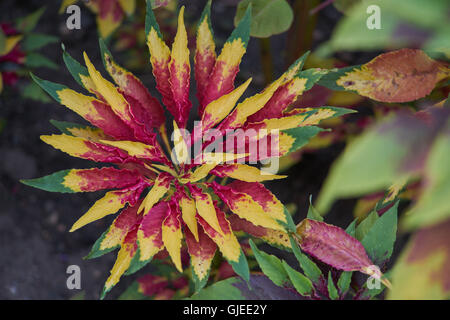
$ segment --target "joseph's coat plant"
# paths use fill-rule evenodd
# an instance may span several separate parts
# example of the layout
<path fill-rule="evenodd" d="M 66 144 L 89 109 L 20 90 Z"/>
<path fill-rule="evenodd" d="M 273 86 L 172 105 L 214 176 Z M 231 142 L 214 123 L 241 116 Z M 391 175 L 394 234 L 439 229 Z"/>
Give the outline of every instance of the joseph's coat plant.
<path fill-rule="evenodd" d="M 166 249 L 176 268 L 182 272 L 180 251 L 185 241 L 191 260 L 192 280 L 198 290 L 206 283 L 213 258 L 217 248 L 239 276 L 248 281 L 249 271 L 246 259 L 230 223 L 231 217 L 238 217 L 260 228 L 259 236 L 270 243 L 284 247 L 290 247 L 286 232 L 295 232 L 295 226 L 283 205 L 261 182 L 285 177 L 264 172 L 256 166 L 246 164 L 280 157 L 298 149 L 322 129 L 315 126 L 323 119 L 339 116 L 351 111 L 332 107 L 288 109 L 289 105 L 323 76 L 324 71 L 319 69 L 301 70 L 307 54 L 297 60 L 285 73 L 259 93 L 241 100 L 252 79 L 234 88 L 234 81 L 249 40 L 251 16 L 251 5 L 217 56 L 210 19 L 210 2 L 206 6 L 198 25 L 193 72 L 196 80 L 197 116 L 201 121 L 195 124 L 192 137 L 185 130 L 193 108 L 190 92 L 191 67 L 188 40 L 183 18 L 184 7 L 180 9 L 177 33 L 171 48 L 165 43 L 148 0 L 145 33 L 157 89 L 162 96 L 162 103 L 151 95 L 141 81 L 114 61 L 104 42 L 100 40 L 101 55 L 106 69 L 114 82 L 107 80 L 95 67 L 85 52 L 85 67 L 64 52 L 63 56 L 67 67 L 76 80 L 89 94 L 82 94 L 67 87 L 33 76 L 34 80 L 56 100 L 92 124 L 88 126 L 56 121 L 51 121 L 63 133 L 40 136 L 44 142 L 70 155 L 111 166 L 86 169 L 68 169 L 37 179 L 22 181 L 28 185 L 49 191 L 66 193 L 108 190 L 70 229 L 74 231 L 108 215 L 120 212 L 109 228 L 99 238 L 88 257 L 93 258 L 119 248 L 117 259 L 105 284 L 102 297 L 116 284 L 124 273 L 131 274 L 146 265 L 156 253 Z M 231 141 L 232 149 L 224 152 L 210 147 L 213 143 L 209 134 L 212 129 L 225 140 L 219 147 Z M 235 147 L 235 141 L 241 139 L 236 130 L 258 133 L 249 135 L 241 146 Z M 271 152 L 256 152 L 250 148 L 252 142 L 258 142 L 258 148 Z M 169 111 L 172 121 L 168 121 L 163 106 Z M 192 146 L 200 146 L 199 152 L 192 153 Z M 172 128 L 171 140 L 166 132 Z"/>

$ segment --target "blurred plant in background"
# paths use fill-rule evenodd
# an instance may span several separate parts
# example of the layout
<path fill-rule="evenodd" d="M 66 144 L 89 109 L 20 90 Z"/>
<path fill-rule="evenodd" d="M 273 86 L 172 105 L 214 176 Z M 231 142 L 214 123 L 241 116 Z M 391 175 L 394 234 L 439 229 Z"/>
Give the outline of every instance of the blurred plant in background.
<path fill-rule="evenodd" d="M 54 69 L 58 68 L 56 64 L 38 52 L 42 48 L 50 44 L 58 42 L 58 38 L 50 35 L 32 32 L 45 10 L 45 7 L 27 16 L 19 19 L 13 23 L 0 23 L 0 94 L 7 94 L 6 92 L 2 93 L 4 86 L 15 87 L 21 78 L 28 80 L 30 71 L 36 68 L 44 67 Z M 27 81 L 27 85 L 18 87 L 22 97 L 44 102 L 51 101 L 43 90 L 33 82 Z"/>

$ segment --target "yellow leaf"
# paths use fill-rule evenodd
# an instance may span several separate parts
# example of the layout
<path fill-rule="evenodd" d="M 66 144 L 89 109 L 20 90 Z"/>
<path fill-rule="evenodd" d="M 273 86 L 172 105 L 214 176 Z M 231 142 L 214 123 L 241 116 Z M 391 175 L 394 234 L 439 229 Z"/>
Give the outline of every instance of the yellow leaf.
<path fill-rule="evenodd" d="M 167 217 L 162 226 L 162 237 L 164 245 L 168 252 L 172 260 L 179 272 L 182 272 L 181 253 L 181 246 L 182 234 L 181 227 L 178 221 L 178 226 L 171 222 L 167 223 L 167 222 L 171 217 Z M 173 217 L 172 217 L 172 219 L 178 219 Z"/>
<path fill-rule="evenodd" d="M 206 193 L 199 194 L 193 193 L 198 214 L 217 232 L 223 236 L 223 232 L 219 224 L 215 208 L 213 204 L 212 199 L 210 195 Z"/>
<path fill-rule="evenodd" d="M 282 179 L 288 177 L 284 175 L 279 175 L 269 174 L 263 171 L 262 171 L 255 167 L 244 164 L 231 164 L 229 165 L 225 165 L 218 169 L 216 169 L 220 174 L 220 176 L 227 176 L 231 178 L 243 181 L 250 182 L 259 182 L 277 179 Z"/>
<path fill-rule="evenodd" d="M 118 253 L 117 258 L 113 267 L 110 272 L 110 275 L 105 284 L 105 291 L 107 291 L 119 282 L 120 278 L 125 272 L 129 268 L 130 264 L 135 252 L 134 248 L 135 244 L 133 243 L 123 243 L 121 248 Z"/>
<path fill-rule="evenodd" d="M 85 51 L 84 53 L 84 57 L 87 68 L 90 76 L 98 91 L 111 107 L 116 114 L 123 120 L 126 122 L 132 121 L 131 117 L 128 103 L 122 95 L 112 83 L 103 78 L 99 72 L 95 68 L 88 57 Z"/>
<path fill-rule="evenodd" d="M 173 134 L 174 150 L 178 163 L 183 164 L 189 161 L 189 154 L 187 145 L 179 128 L 175 121 L 173 121 L 174 130 Z"/>
<path fill-rule="evenodd" d="M 198 181 L 206 177 L 209 173 L 216 165 L 216 164 L 212 163 L 214 164 L 204 164 L 200 166 L 197 167 L 194 172 L 189 173 L 185 178 L 180 179 L 181 182 L 184 183 L 190 182 L 193 183 Z"/>
<path fill-rule="evenodd" d="M 120 193 L 116 191 L 111 191 L 106 193 L 104 197 L 95 202 L 95 204 L 80 218 L 75 222 L 70 231 L 70 233 L 92 222 L 100 219 L 108 215 L 115 213 L 126 205 L 126 201 L 124 201 L 124 196 L 129 195 L 131 192 L 125 193 Z"/>
<path fill-rule="evenodd" d="M 160 174 L 157 178 L 154 185 L 143 201 L 138 210 L 138 213 L 141 213 L 144 209 L 144 214 L 147 214 L 152 207 L 166 194 L 169 189 L 170 185 L 170 179 L 166 175 Z"/>
<path fill-rule="evenodd" d="M 182 218 L 194 236 L 196 241 L 198 242 L 199 241 L 198 230 L 198 226 L 197 221 L 195 216 L 197 211 L 196 208 L 195 201 L 190 198 L 186 196 L 183 196 L 180 200 L 180 205 L 182 213 Z"/>
<path fill-rule="evenodd" d="M 253 78 L 250 78 L 243 84 L 229 93 L 224 95 L 208 104 L 205 108 L 202 118 L 202 122 L 203 130 L 210 129 L 224 119 L 232 110 L 236 104 L 238 100 L 242 95 L 247 88 Z"/>

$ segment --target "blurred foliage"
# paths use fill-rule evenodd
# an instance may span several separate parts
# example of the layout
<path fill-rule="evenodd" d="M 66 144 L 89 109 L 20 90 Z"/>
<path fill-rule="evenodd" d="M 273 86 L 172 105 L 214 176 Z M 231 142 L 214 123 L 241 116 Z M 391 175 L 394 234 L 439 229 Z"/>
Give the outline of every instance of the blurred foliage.
<path fill-rule="evenodd" d="M 4 85 L 15 86 L 20 78 L 28 78 L 30 70 L 37 68 L 44 67 L 55 70 L 59 67 L 53 62 L 37 51 L 48 45 L 58 42 L 58 38 L 50 35 L 33 32 L 40 19 L 45 11 L 45 6 L 27 16 L 20 18 L 14 23 L 0 23 L 0 95 Z M 50 101 L 45 92 L 33 82 L 29 82 L 20 88 L 22 97 L 38 101 L 45 102 Z"/>
<path fill-rule="evenodd" d="M 386 0 L 374 1 L 362 0 L 358 1 L 337 1 L 336 6 L 347 13 L 338 23 L 330 40 L 321 46 L 317 52 L 324 56 L 337 51 L 371 50 L 392 50 L 405 47 L 420 48 L 432 54 L 443 53 L 450 59 L 450 21 L 447 16 L 450 9 L 450 2 L 443 0 L 398 0 L 394 1 Z M 366 25 L 367 19 L 371 15 L 368 11 L 369 4 L 379 7 L 381 29 L 369 29 Z"/>
<path fill-rule="evenodd" d="M 243 0 L 238 4 L 234 22 L 236 26 L 241 20 L 248 6 L 252 4 L 252 21 L 250 35 L 254 37 L 263 38 L 267 37 L 287 31 L 292 23 L 293 19 L 293 12 L 291 7 L 286 0 Z"/>

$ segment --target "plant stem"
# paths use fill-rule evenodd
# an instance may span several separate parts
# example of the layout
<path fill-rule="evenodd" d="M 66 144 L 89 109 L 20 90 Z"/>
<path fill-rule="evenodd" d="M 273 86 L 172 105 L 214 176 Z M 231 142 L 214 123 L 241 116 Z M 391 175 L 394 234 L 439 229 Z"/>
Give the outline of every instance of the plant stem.
<path fill-rule="evenodd" d="M 310 10 L 317 6 L 319 4 L 319 0 L 295 0 L 293 4 L 294 16 L 294 21 L 288 32 L 287 55 L 287 61 L 290 66 L 295 60 L 312 47 L 313 35 L 317 19 L 317 15 L 309 15 Z"/>
<path fill-rule="evenodd" d="M 274 70 L 273 65 L 273 61 L 271 51 L 271 47 L 270 38 L 260 38 L 259 40 L 260 44 L 261 56 L 263 71 L 264 76 L 265 80 L 265 83 L 268 84 L 273 81 L 273 74 Z"/>

